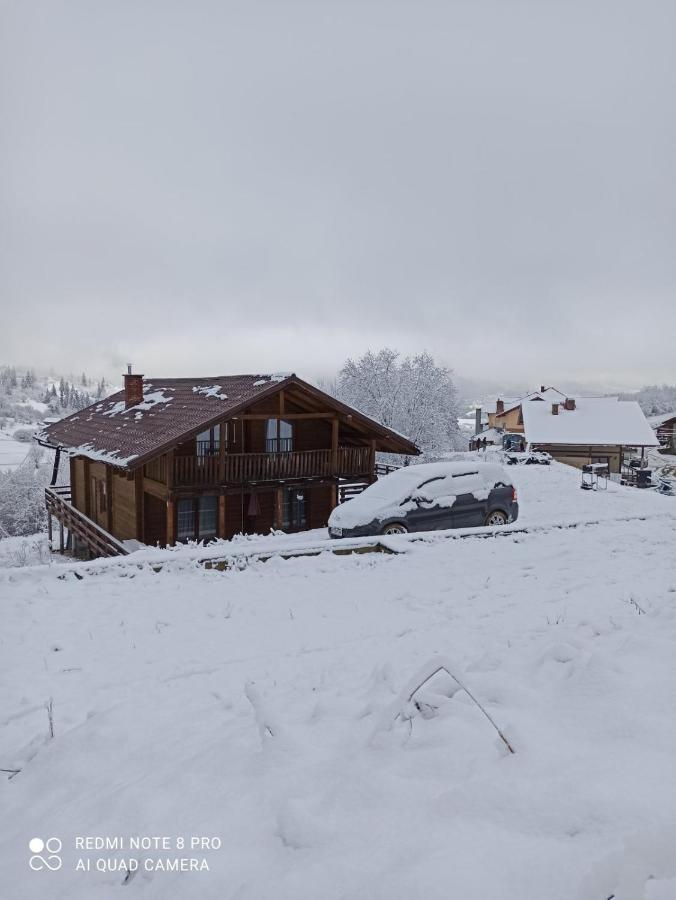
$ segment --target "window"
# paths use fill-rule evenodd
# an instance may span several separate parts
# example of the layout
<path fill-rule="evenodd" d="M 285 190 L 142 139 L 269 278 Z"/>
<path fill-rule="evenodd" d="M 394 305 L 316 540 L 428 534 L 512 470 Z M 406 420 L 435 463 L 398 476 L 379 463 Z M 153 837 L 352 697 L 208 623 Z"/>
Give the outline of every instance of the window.
<path fill-rule="evenodd" d="M 217 512 L 218 502 L 216 496 L 201 496 L 197 498 L 183 498 L 178 501 L 177 524 L 177 541 L 187 541 L 196 539 L 203 540 L 208 540 L 215 537 L 217 533 Z"/>
<path fill-rule="evenodd" d="M 194 539 L 195 533 L 194 502 L 192 498 L 183 498 L 178 501 L 177 539 L 180 541 L 185 541 Z"/>
<path fill-rule="evenodd" d="M 279 420 L 279 438 L 277 427 L 278 423 L 278 419 L 268 419 L 266 430 L 266 452 L 287 452 L 293 450 L 293 424 L 284 420 Z"/>
<path fill-rule="evenodd" d="M 215 537 L 217 532 L 217 496 L 203 496 L 199 498 L 199 540 L 209 539 Z"/>
<path fill-rule="evenodd" d="M 196 440 L 196 450 L 198 458 L 202 458 L 208 456 L 218 455 L 219 451 L 220 433 L 220 426 L 217 425 L 198 434 Z"/>
<path fill-rule="evenodd" d="M 282 517 L 282 528 L 288 530 L 301 530 L 307 527 L 307 505 L 305 492 L 295 489 L 288 488 L 284 490 L 283 494 Z"/>

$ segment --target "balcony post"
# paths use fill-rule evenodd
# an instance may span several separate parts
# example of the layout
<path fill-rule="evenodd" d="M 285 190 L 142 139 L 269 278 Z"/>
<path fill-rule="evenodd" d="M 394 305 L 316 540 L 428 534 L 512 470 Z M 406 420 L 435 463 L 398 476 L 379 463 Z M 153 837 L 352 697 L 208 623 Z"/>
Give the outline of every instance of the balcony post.
<path fill-rule="evenodd" d="M 219 443 L 219 453 L 218 476 L 219 483 L 223 483 L 225 478 L 225 453 L 226 437 L 227 421 L 223 420 L 220 424 L 219 433 L 220 438 Z"/>
<path fill-rule="evenodd" d="M 331 474 L 338 475 L 338 453 L 339 431 L 339 421 L 338 417 L 333 417 L 332 422 L 332 433 L 331 456 Z"/>

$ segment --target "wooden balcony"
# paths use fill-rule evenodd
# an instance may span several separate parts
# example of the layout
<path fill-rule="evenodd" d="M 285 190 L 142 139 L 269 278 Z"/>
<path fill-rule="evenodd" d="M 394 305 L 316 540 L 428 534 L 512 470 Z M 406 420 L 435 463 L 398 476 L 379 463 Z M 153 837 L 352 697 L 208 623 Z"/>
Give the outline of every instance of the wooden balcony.
<path fill-rule="evenodd" d="M 218 456 L 196 456 L 174 457 L 174 486 L 237 485 L 252 483 L 344 477 L 372 477 L 375 470 L 375 452 L 369 447 L 353 447 L 349 448 L 338 448 L 335 452 L 329 449 L 267 453 L 226 454 L 221 461 Z"/>

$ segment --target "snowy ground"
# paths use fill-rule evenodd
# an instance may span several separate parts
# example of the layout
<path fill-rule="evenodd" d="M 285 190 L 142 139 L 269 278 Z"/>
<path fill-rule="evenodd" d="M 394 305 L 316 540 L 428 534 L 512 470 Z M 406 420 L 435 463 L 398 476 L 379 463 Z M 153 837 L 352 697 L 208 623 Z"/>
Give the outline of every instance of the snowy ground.
<path fill-rule="evenodd" d="M 503 900 L 664 900 L 676 897 L 676 785 L 673 750 L 676 739 L 676 501 L 651 493 L 613 486 L 604 495 L 579 491 L 577 472 L 556 466 L 517 469 L 523 531 L 493 539 L 406 541 L 401 554 L 333 555 L 253 563 L 241 571 L 210 572 L 191 563 L 189 550 L 174 554 L 158 574 L 146 567 L 72 574 L 68 566 L 1 571 L 3 626 L 0 637 L 0 768 L 22 771 L 0 781 L 2 897 L 11 900 L 131 897 L 260 900 L 359 898 Z M 76 851 L 75 837 L 114 836 L 219 837 L 219 850 Z M 408 704 L 400 694 L 417 671 L 439 655 L 485 707 L 516 751 L 511 755 L 481 711 L 449 677 L 440 675 Z M 63 841 L 60 871 L 30 871 L 28 843 L 35 836 Z M 144 869 L 176 855 L 206 860 L 210 871 L 176 873 Z M 126 871 L 96 872 L 95 860 L 139 860 L 141 869 L 123 886 Z M 300 538 L 258 538 L 267 548 Z M 53 698 L 53 740 L 44 703 Z M 74 871 L 78 859 L 91 860 L 91 872 Z"/>
<path fill-rule="evenodd" d="M 15 468 L 24 461 L 33 444 L 14 440 L 12 434 L 20 427 L 30 430 L 35 427 L 31 425 L 15 425 L 9 430 L 4 430 L 0 429 L 0 471 L 7 471 Z"/>

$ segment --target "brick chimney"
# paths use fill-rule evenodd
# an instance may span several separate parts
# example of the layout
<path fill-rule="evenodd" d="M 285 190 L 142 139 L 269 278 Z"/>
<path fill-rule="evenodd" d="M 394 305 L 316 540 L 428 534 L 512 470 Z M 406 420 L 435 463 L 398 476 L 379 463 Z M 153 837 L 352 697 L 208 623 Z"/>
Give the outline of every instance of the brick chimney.
<path fill-rule="evenodd" d="M 125 409 L 142 402 L 143 398 L 143 374 L 132 374 L 132 365 L 128 364 L 128 371 L 124 375 Z"/>
<path fill-rule="evenodd" d="M 576 407 L 575 398 L 566 398 L 564 406 L 565 410 L 570 411 L 574 411 Z"/>
<path fill-rule="evenodd" d="M 543 393 L 545 392 L 546 388 L 544 385 L 541 385 L 540 388 L 540 392 Z"/>
<path fill-rule="evenodd" d="M 558 415 L 559 413 L 559 404 L 557 403 L 552 403 L 552 415 Z"/>
<path fill-rule="evenodd" d="M 498 399 L 496 403 L 496 414 L 502 414 L 504 411 L 504 402 L 502 399 Z"/>

